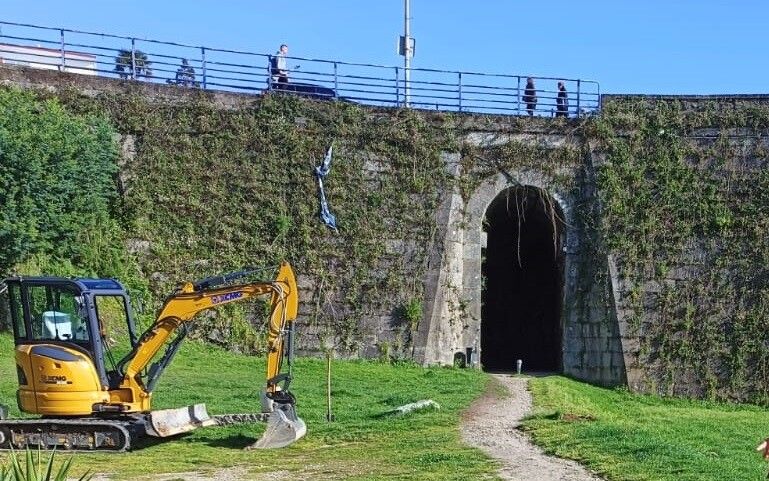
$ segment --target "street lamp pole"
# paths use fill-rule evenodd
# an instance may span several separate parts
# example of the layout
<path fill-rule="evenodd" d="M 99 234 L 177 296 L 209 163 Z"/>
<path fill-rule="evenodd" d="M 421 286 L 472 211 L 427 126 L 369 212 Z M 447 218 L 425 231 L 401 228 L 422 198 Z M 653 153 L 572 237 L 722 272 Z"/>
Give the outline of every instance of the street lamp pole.
<path fill-rule="evenodd" d="M 404 87 L 405 97 L 405 106 L 410 107 L 410 81 L 411 57 L 414 55 L 412 39 L 410 35 L 410 0 L 404 0 L 404 36 L 402 40 L 402 55 L 404 55 L 404 77 L 405 83 Z"/>

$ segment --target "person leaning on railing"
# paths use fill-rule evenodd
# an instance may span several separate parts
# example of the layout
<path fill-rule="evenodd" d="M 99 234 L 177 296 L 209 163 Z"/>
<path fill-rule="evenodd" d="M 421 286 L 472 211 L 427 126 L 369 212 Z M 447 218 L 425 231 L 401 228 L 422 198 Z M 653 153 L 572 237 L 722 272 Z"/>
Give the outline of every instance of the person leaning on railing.
<path fill-rule="evenodd" d="M 286 56 L 288 52 L 288 47 L 286 44 L 282 44 L 279 49 L 279 50 L 271 59 L 271 70 L 272 80 L 274 87 L 279 89 L 283 87 L 283 84 L 288 84 L 288 70 L 286 64 Z"/>

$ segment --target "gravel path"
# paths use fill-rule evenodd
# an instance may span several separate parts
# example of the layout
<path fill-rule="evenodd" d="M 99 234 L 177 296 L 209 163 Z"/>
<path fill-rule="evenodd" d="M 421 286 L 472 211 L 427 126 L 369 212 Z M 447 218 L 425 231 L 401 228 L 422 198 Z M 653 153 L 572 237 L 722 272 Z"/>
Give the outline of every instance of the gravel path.
<path fill-rule="evenodd" d="M 465 442 L 482 450 L 503 464 L 499 474 L 503 480 L 574 481 L 595 481 L 603 479 L 591 473 L 576 462 L 546 455 L 539 447 L 534 446 L 522 432 L 517 429 L 521 421 L 532 409 L 531 396 L 527 388 L 528 379 L 502 374 L 495 374 L 493 378 L 509 392 L 509 396 L 499 397 L 493 392 L 488 393 L 474 403 L 466 413 L 462 426 L 462 437 Z"/>

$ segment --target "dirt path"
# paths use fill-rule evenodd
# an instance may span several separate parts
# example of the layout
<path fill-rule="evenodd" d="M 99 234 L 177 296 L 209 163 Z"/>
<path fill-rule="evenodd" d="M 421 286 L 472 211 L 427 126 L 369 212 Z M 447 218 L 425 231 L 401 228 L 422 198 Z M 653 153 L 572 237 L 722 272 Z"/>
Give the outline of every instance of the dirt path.
<path fill-rule="evenodd" d="M 573 481 L 588 481 L 601 480 L 576 462 L 545 455 L 541 449 L 533 445 L 523 433 L 517 429 L 522 418 L 532 410 L 531 396 L 527 389 L 527 379 L 500 374 L 494 374 L 495 380 L 509 392 L 509 396 L 498 396 L 491 392 L 476 401 L 467 412 L 462 425 L 462 435 L 465 442 L 479 448 L 503 464 L 499 474 L 504 480 Z"/>
<path fill-rule="evenodd" d="M 476 401 L 467 411 L 461 426 L 463 440 L 470 445 L 479 447 L 490 456 L 500 461 L 502 466 L 498 474 L 503 480 L 528 481 L 599 481 L 603 479 L 592 474 L 576 462 L 546 455 L 537 447 L 530 443 L 527 437 L 517 429 L 522 418 L 532 410 L 531 396 L 527 389 L 528 379 L 495 373 L 494 380 L 509 394 L 501 397 L 498 390 L 494 389 Z M 247 480 L 270 481 L 289 478 L 291 473 L 283 472 L 248 476 L 245 467 L 235 467 L 220 470 L 210 475 L 199 473 L 178 473 L 141 477 L 143 481 L 208 481 L 219 480 L 226 481 Z M 95 476 L 92 481 L 110 481 L 109 476 Z"/>

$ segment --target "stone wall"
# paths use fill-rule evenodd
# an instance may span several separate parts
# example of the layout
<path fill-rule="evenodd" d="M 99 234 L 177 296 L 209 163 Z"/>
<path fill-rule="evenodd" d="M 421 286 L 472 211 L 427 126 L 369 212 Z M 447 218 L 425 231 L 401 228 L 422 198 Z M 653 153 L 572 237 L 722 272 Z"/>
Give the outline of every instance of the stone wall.
<path fill-rule="evenodd" d="M 424 346 L 424 351 L 416 350 L 416 360 L 426 363 L 449 363 L 453 354 L 466 352 L 470 347 L 482 362 L 484 355 L 480 348 L 482 280 L 481 275 L 481 251 L 486 242 L 482 226 L 487 207 L 500 193 L 515 185 L 536 187 L 547 193 L 558 205 L 565 216 L 566 230 L 562 325 L 562 369 L 567 375 L 605 385 L 616 385 L 625 383 L 625 370 L 619 327 L 614 311 L 606 259 L 597 243 L 601 242 L 597 232 L 583 222 L 583 217 L 598 214 L 590 157 L 581 155 L 585 147 L 585 137 L 574 133 L 576 124 L 543 122 L 498 118 L 492 125 L 480 125 L 476 122 L 463 134 L 463 145 L 468 149 L 478 151 L 478 155 L 446 155 L 447 166 L 454 175 L 475 180 L 471 188 L 464 192 L 458 188 L 446 193 L 438 218 L 444 247 L 432 258 L 437 260 L 426 281 L 427 293 L 435 293 L 426 310 L 426 324 L 421 327 L 418 346 Z M 516 145 L 514 153 L 498 147 Z M 488 161 L 494 156 L 495 167 L 489 168 Z M 559 161 L 559 157 L 568 157 L 567 162 Z"/>
<path fill-rule="evenodd" d="M 486 241 L 483 223 L 487 208 L 497 196 L 516 185 L 536 188 L 557 205 L 564 218 L 562 315 L 560 320 L 562 372 L 573 377 L 605 385 L 627 384 L 636 390 L 700 396 L 709 395 L 708 375 L 718 379 L 730 371 L 722 365 L 704 373 L 691 364 L 657 355 L 686 334 L 678 323 L 667 340 L 659 337 L 659 324 L 679 315 L 664 304 L 675 298 L 670 292 L 692 286 L 702 275 L 734 277 L 737 272 L 760 277 L 762 270 L 744 271 L 740 266 L 714 263 L 714 258 L 725 250 L 713 233 L 725 233 L 734 217 L 718 217 L 721 207 L 713 211 L 721 230 L 693 230 L 684 253 L 673 251 L 637 261 L 617 246 L 616 232 L 634 225 L 612 225 L 614 203 L 610 192 L 598 190 L 603 175 L 617 163 L 611 146 L 631 138 L 655 152 L 666 145 L 688 145 L 684 152 L 710 152 L 685 161 L 716 179 L 739 175 L 740 185 L 750 185 L 744 173 L 759 177 L 766 170 L 769 147 L 765 96 L 673 97 L 620 97 L 606 97 L 614 106 L 597 119 L 552 119 L 417 112 L 361 107 L 370 125 L 391 126 L 413 121 L 419 123 L 419 134 L 435 137 L 421 154 L 438 160 L 439 167 L 428 175 L 442 177 L 436 207 L 424 219 L 430 226 L 430 236 L 416 238 L 415 230 L 390 228 L 411 214 L 401 209 L 377 211 L 376 226 L 384 228 L 375 248 L 377 261 L 356 301 L 366 304 L 358 311 L 347 310 L 346 292 L 338 288 L 319 296 L 327 279 L 344 279 L 352 268 L 339 253 L 323 267 L 322 275 L 310 265 L 299 275 L 303 301 L 300 311 L 301 352 L 318 354 L 324 326 L 313 321 L 320 304 L 327 304 L 325 315 L 353 315 L 357 347 L 344 355 L 370 358 L 386 356 L 411 359 L 423 364 L 450 364 L 470 350 L 470 362 L 484 362 L 481 349 L 482 309 L 482 251 Z M 202 106 L 223 111 L 221 117 L 259 115 L 259 96 L 195 91 L 178 87 L 99 78 L 13 67 L 1 67 L 0 83 L 39 90 L 49 96 L 78 95 L 96 100 L 108 94 L 114 103 L 134 101 L 138 95 L 152 107 L 175 116 L 173 107 Z M 363 182 L 373 191 L 384 176 L 399 182 L 392 169 L 395 160 L 372 147 L 375 140 L 360 132 L 361 138 L 343 138 L 336 147 L 339 155 L 356 161 L 356 167 L 335 179 L 337 193 Z M 128 196 L 142 174 L 134 165 L 146 145 L 134 127 L 121 130 L 122 154 L 120 188 Z M 328 111 L 334 104 L 308 102 L 285 123 L 316 146 L 326 145 L 328 132 L 322 132 L 312 109 Z M 396 313 L 410 297 L 416 291 L 422 310 L 419 322 L 409 327 Z M 392 127 L 384 141 L 402 153 L 417 147 Z M 313 231 L 328 249 L 341 248 L 350 237 L 333 238 L 320 229 Z M 153 239 L 135 238 L 129 246 L 139 257 L 153 250 Z M 665 113 L 674 108 L 677 114 L 661 124 L 637 120 L 651 113 Z M 392 270 L 403 280 L 413 275 L 411 288 L 386 288 Z M 147 264 L 158 285 L 170 284 L 172 273 Z M 312 194 L 301 212 L 313 214 L 315 199 L 311 184 L 302 187 Z M 720 312 L 722 318 L 742 315 L 740 309 L 725 305 Z M 405 192 L 403 202 L 420 205 L 426 200 Z M 129 126 L 131 113 L 126 109 L 120 121 Z M 716 391 L 729 391 L 722 381 L 714 383 Z M 738 397 L 734 386 L 725 397 Z M 204 269 L 212 259 L 198 259 Z M 761 383 L 752 377 L 750 390 Z M 194 140 L 198 130 L 185 135 Z"/>
<path fill-rule="evenodd" d="M 769 163 L 769 95 L 695 96 L 604 96 L 603 132 L 591 142 L 591 155 L 596 171 L 603 173 L 607 185 L 623 182 L 634 194 L 624 198 L 608 191 L 602 192 L 602 219 L 609 247 L 607 258 L 617 322 L 629 387 L 633 390 L 669 395 L 766 403 L 767 334 L 763 326 L 767 310 L 767 266 L 766 214 L 769 204 L 765 196 Z"/>
<path fill-rule="evenodd" d="M 597 249 L 586 249 L 596 238 L 580 219 L 580 210 L 587 212 L 594 203 L 594 187 L 588 158 L 582 154 L 585 144 L 583 121 L 464 115 L 458 116 L 427 112 L 420 114 L 441 136 L 453 138 L 439 153 L 449 180 L 433 217 L 434 234 L 428 246 L 416 246 L 410 232 L 391 232 L 387 239 L 382 239 L 384 254 L 376 277 L 384 277 L 391 266 L 409 262 L 417 248 L 427 248 L 424 270 L 414 269 L 422 290 L 422 319 L 411 333 L 395 317 L 393 311 L 404 298 L 400 292 L 371 291 L 381 297 L 370 299 L 357 324 L 360 346 L 348 355 L 367 357 L 404 356 L 424 364 L 452 364 L 457 353 L 466 353 L 470 347 L 477 368 L 485 355 L 480 351 L 481 311 L 481 249 L 485 241 L 482 224 L 487 205 L 512 182 L 539 188 L 558 203 L 570 227 L 566 233 L 563 317 L 563 371 L 569 375 L 604 384 L 624 383 L 622 359 L 618 354 L 618 334 L 609 301 L 605 263 Z M 49 95 L 83 95 L 97 100 L 109 95 L 111 102 L 135 102 L 136 95 L 160 109 L 205 103 L 232 113 L 253 109 L 258 96 L 195 91 L 171 86 L 90 77 L 4 66 L 0 71 L 0 83 L 45 91 Z M 324 326 L 312 323 L 309 314 L 321 303 L 327 303 L 334 315 L 346 315 L 340 300 L 345 292 L 331 292 L 321 299 L 318 292 L 324 288 L 322 278 L 299 272 L 302 305 L 300 309 L 300 352 L 319 352 Z M 122 153 L 120 183 L 121 192 L 129 192 L 141 173 L 135 167 L 142 150 L 142 132 L 126 130 L 119 139 Z M 357 150 L 355 154 L 367 160 L 362 165 L 363 181 L 373 185 L 386 173 L 389 160 L 374 152 Z M 131 239 L 129 249 L 141 258 L 153 250 L 153 239 Z M 370 109 L 369 117 L 378 120 L 398 117 L 399 111 Z M 157 269 L 150 278 L 161 285 L 172 282 L 172 274 Z M 339 155 L 361 147 L 348 140 L 337 146 Z M 331 266 L 328 275 L 344 277 L 347 273 Z M 301 127 L 309 120 L 298 117 L 293 122 Z M 391 218 L 404 213 L 390 211 L 383 214 Z M 487 164 L 492 156 L 497 167 Z M 131 124 L 130 119 L 122 118 L 121 123 Z M 506 151 L 510 145 L 519 150 Z"/>

